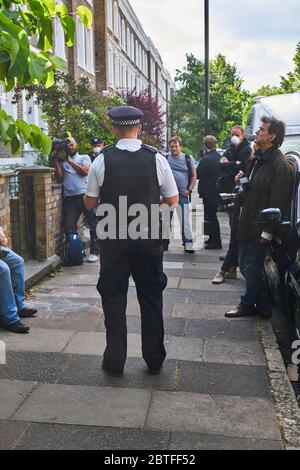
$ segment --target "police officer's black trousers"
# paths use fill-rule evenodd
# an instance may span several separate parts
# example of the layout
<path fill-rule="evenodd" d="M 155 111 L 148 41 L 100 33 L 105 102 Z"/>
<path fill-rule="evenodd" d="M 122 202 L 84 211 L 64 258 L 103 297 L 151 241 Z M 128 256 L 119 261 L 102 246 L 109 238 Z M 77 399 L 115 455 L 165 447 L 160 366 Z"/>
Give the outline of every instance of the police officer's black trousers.
<path fill-rule="evenodd" d="M 164 344 L 163 307 L 162 293 L 167 283 L 167 278 L 163 271 L 163 249 L 161 244 L 148 240 L 109 240 L 100 242 L 100 249 L 101 271 L 97 288 L 101 296 L 105 319 L 106 335 L 107 344 L 103 358 L 106 367 L 115 372 L 123 371 L 127 354 L 127 333 L 126 318 L 127 296 L 130 275 L 132 275 L 136 285 L 138 299 L 141 312 L 142 355 L 150 370 L 157 370 L 161 368 L 166 355 Z"/>

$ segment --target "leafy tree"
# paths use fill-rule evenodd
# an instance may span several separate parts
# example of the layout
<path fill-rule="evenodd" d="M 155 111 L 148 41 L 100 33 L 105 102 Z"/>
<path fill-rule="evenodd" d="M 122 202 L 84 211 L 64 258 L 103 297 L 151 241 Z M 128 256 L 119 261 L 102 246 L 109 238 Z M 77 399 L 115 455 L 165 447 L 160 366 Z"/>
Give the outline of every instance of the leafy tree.
<path fill-rule="evenodd" d="M 64 30 L 66 43 L 67 46 L 72 46 L 74 42 L 75 30 L 75 23 L 66 6 L 62 3 L 57 3 L 53 0 L 0 0 L 0 81 L 4 83 L 6 91 L 12 91 L 16 85 L 22 87 L 31 84 L 43 83 L 48 88 L 54 84 L 54 73 L 56 69 L 66 68 L 66 63 L 58 57 L 51 55 L 50 51 L 53 46 L 53 21 L 55 17 L 59 20 Z M 15 120 L 4 111 L 0 109 L 0 141 L 11 145 L 12 153 L 17 153 L 21 150 L 22 142 L 29 142 L 33 148 L 42 148 L 45 153 L 49 152 L 51 144 L 50 140 L 37 126 L 28 124 L 22 119 Z M 76 13 L 86 27 L 90 27 L 92 20 L 92 12 L 84 6 L 79 6 Z M 33 39 L 36 43 L 40 52 L 33 52 L 30 47 Z"/>
<path fill-rule="evenodd" d="M 294 62 L 295 66 L 293 72 L 289 72 L 286 77 L 281 76 L 281 88 L 283 93 L 289 93 L 300 92 L 300 42 L 299 42 L 296 47 L 296 52 L 294 58 Z"/>
<path fill-rule="evenodd" d="M 149 88 L 139 93 L 137 93 L 135 89 L 133 91 L 125 90 L 123 91 L 122 96 L 126 101 L 127 105 L 137 107 L 144 113 L 142 137 L 143 141 L 148 144 L 159 148 L 163 147 L 165 142 L 164 137 L 164 132 L 165 124 L 163 119 L 166 113 L 162 111 L 157 99 L 151 95 L 150 89 Z"/>
<path fill-rule="evenodd" d="M 186 145 L 186 149 L 195 154 L 199 153 L 201 148 L 204 135 L 205 68 L 204 62 L 198 59 L 192 54 L 187 54 L 187 63 L 182 72 L 178 70 L 175 79 L 179 86 L 173 97 L 171 105 L 171 113 L 172 131 L 181 135 Z M 224 55 L 219 54 L 215 59 L 210 62 L 210 89 L 211 111 L 210 133 L 215 135 L 219 141 L 219 145 L 221 145 L 230 132 L 231 127 L 236 124 L 241 124 L 243 116 L 243 110 L 247 103 L 250 97 L 249 93 L 242 88 L 243 81 L 235 65 L 228 64 Z"/>
<path fill-rule="evenodd" d="M 76 140 L 78 144 L 78 150 L 83 153 L 88 153 L 90 150 L 90 139 L 94 136 L 101 136 L 107 144 L 114 142 L 114 138 L 111 133 L 111 122 L 107 116 L 107 112 L 111 107 L 124 104 L 124 101 L 119 97 L 105 97 L 94 89 L 88 79 L 83 76 L 77 83 L 73 77 L 60 71 L 55 71 L 55 82 L 53 86 L 48 88 L 44 85 L 31 85 L 26 88 L 28 98 L 35 95 L 43 113 L 43 117 L 48 126 L 49 137 L 64 138 L 71 134 Z"/>

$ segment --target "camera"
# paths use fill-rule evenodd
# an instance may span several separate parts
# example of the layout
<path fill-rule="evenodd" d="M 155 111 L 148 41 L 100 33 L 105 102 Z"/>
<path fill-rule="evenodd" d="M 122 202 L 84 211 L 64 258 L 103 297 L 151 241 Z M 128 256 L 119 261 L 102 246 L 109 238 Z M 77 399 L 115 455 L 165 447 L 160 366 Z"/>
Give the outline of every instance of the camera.
<path fill-rule="evenodd" d="M 57 154 L 54 158 L 60 161 L 65 161 L 68 155 L 70 139 L 68 138 L 64 139 L 60 139 L 54 138 L 52 141 L 51 155 L 53 151 L 58 153 Z"/>
<path fill-rule="evenodd" d="M 240 179 L 240 184 L 234 188 L 233 193 L 220 193 L 221 202 L 227 204 L 229 204 L 237 202 L 243 203 L 246 197 L 248 191 L 251 187 L 251 182 L 248 177 L 244 177 Z"/>

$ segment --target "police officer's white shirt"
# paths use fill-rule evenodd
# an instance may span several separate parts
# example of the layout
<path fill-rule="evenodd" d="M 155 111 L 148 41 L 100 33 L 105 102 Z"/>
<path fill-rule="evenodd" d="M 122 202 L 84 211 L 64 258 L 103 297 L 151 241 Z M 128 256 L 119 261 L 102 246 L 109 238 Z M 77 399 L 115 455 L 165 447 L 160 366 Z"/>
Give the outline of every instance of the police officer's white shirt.
<path fill-rule="evenodd" d="M 158 153 L 156 155 L 156 161 L 157 173 L 161 196 L 164 198 L 170 198 L 178 195 L 178 189 L 168 162 L 165 157 Z M 105 171 L 105 164 L 104 155 L 100 154 L 94 161 L 89 171 L 87 187 L 85 193 L 88 197 L 99 197 L 99 193 L 104 181 Z M 142 141 L 137 139 L 120 139 L 117 144 L 116 147 L 121 150 L 126 150 L 130 152 L 136 152 L 142 147 Z"/>

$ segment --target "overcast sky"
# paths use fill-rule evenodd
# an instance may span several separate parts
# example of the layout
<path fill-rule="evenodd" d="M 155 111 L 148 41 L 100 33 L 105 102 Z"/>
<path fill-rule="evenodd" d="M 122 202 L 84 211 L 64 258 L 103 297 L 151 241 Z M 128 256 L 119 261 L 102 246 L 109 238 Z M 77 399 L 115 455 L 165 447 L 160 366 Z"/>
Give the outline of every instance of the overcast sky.
<path fill-rule="evenodd" d="M 296 49 L 296 45 L 300 40 L 300 0 L 210 0 L 210 43 L 212 57 L 221 51 L 231 63 L 236 63 L 245 81 L 244 86 L 252 92 L 264 84 L 279 85 L 280 75 L 285 74 L 293 68 L 293 58 Z M 157 48 L 160 52 L 165 65 L 174 78 L 176 68 L 182 69 L 185 63 L 185 53 L 192 52 L 199 58 L 204 58 L 204 0 L 129 0 L 146 32 L 152 39 Z"/>

